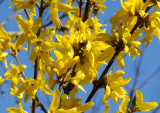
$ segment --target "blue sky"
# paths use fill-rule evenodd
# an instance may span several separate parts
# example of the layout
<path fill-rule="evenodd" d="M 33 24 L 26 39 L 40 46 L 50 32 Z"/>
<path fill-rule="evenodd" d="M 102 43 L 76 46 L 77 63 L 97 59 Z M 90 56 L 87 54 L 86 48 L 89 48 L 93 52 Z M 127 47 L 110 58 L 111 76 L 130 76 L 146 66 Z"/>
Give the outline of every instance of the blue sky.
<path fill-rule="evenodd" d="M 160 45 L 156 36 L 154 36 L 153 39 L 152 43 L 148 46 L 148 48 L 143 51 L 142 63 L 140 67 L 140 74 L 138 82 L 138 86 L 139 85 L 149 78 L 160 66 Z M 140 89 L 139 90 L 143 92 L 144 97 L 144 101 L 148 102 L 153 101 L 157 101 L 160 105 L 160 87 L 159 89 L 160 71 L 154 78 Z M 107 5 L 107 10 L 104 11 L 105 15 L 100 14 L 98 17 L 101 23 L 103 23 L 107 24 L 106 31 L 108 33 L 110 33 L 111 27 L 110 23 L 109 25 L 109 20 L 114 14 L 121 6 L 119 0 L 114 1 L 108 0 L 106 0 L 105 4 Z M 15 104 L 17 99 L 14 97 L 10 96 L 9 81 L 2 85 L 4 89 L 2 89 L 5 93 L 3 98 L 0 97 L 0 113 L 7 113 L 5 108 L 12 107 L 16 107 L 17 105 Z M 136 60 L 133 62 L 131 58 L 131 57 L 126 56 L 125 59 L 125 65 L 126 65 L 124 70 L 125 72 L 125 78 L 127 77 L 131 78 L 131 82 L 124 88 L 129 92 L 133 84 L 135 75 L 136 73 L 135 68 L 139 61 L 140 57 L 141 56 L 136 56 Z M 4 1 L 0 6 L 1 15 L 0 18 L 0 22 L 2 22 L 5 20 L 15 12 L 12 11 L 13 7 L 10 9 L 8 8 L 10 0 L 4 0 Z M 22 65 L 23 64 L 27 64 L 28 67 L 25 71 L 26 75 L 31 77 L 33 74 L 33 64 L 28 60 L 27 56 L 25 57 L 23 56 L 27 55 L 25 51 L 22 51 L 18 57 Z M 95 106 L 94 110 L 99 109 L 99 113 L 103 112 L 105 106 L 101 106 L 103 95 L 104 90 L 102 89 L 96 93 L 94 100 L 93 98 L 94 103 L 95 101 Z M 7 22 L 4 27 L 6 31 L 10 32 L 14 32 L 19 31 L 18 27 L 16 23 L 16 20 L 17 19 L 13 18 Z M 47 109 L 50 101 L 51 103 L 52 96 L 48 96 L 41 94 L 38 93 L 39 98 L 46 106 Z M 76 96 L 79 98 L 84 97 L 82 103 L 85 101 L 91 90 L 92 85 L 87 86 L 83 87 L 86 89 L 87 93 L 86 94 L 80 90 L 80 94 Z M 109 113 L 114 113 L 114 111 L 118 110 L 118 105 L 120 102 L 114 105 L 112 99 L 110 99 L 108 104 L 112 105 L 111 106 Z M 32 105 L 28 101 L 24 106 L 24 110 L 30 112 L 30 108 L 28 108 Z M 114 66 L 114 70 L 119 70 L 120 68 L 118 67 L 116 62 L 112 65 Z M 13 60 L 13 57 L 8 57 L 8 66 L 11 59 L 15 64 L 15 60 Z M 39 109 L 41 108 L 37 108 L 35 113 L 44 113 Z M 0 68 L 0 72 L 1 74 L 0 76 L 3 76 L 4 71 Z M 105 66 L 103 66 L 100 70 L 99 74 L 101 74 Z M 22 13 L 23 17 L 27 18 L 26 17 L 23 11 Z M 90 113 L 92 109 L 87 112 L 88 113 Z M 146 34 L 141 35 L 144 37 L 145 35 Z M 156 113 L 160 113 L 160 110 L 159 112 Z M 153 112 L 148 112 L 151 113 Z"/>

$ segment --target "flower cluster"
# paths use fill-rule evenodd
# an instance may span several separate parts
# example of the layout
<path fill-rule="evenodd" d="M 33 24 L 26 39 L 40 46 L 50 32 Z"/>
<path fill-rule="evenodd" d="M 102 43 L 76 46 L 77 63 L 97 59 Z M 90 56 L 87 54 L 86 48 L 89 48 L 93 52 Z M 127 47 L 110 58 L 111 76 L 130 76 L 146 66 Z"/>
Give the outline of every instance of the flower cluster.
<path fill-rule="evenodd" d="M 23 108 L 21 100 L 24 99 L 25 103 L 29 98 L 32 103 L 32 111 L 34 112 L 36 107 L 41 106 L 42 110 L 46 112 L 42 103 L 39 102 L 37 95 L 37 90 L 39 89 L 44 93 L 48 95 L 54 95 L 47 113 L 82 113 L 94 106 L 94 102 L 90 102 L 94 94 L 98 89 L 103 88 L 105 89 L 103 97 L 102 104 L 106 105 L 111 97 L 115 104 L 119 99 L 123 99 L 119 107 L 119 110 L 114 113 L 121 113 L 141 111 L 145 112 L 155 108 L 159 105 L 155 102 L 149 102 L 147 103 L 143 102 L 143 96 L 140 91 L 136 91 L 136 96 L 132 101 L 132 108 L 127 108 L 127 104 L 130 100 L 129 96 L 127 96 L 127 91 L 122 87 L 128 84 L 131 79 L 129 78 L 124 79 L 125 71 L 119 70 L 113 73 L 113 69 L 107 74 L 108 71 L 116 59 L 120 68 L 125 68 L 125 64 L 123 55 L 125 54 L 129 56 L 131 55 L 133 60 L 135 59 L 135 55 L 140 55 L 143 53 L 139 48 L 141 44 L 146 42 L 146 47 L 151 43 L 153 34 L 157 36 L 160 42 L 159 18 L 160 16 L 158 11 L 160 2 L 157 0 L 128 0 L 124 2 L 120 0 L 122 8 L 117 11 L 114 16 L 109 20 L 112 25 L 111 34 L 106 34 L 106 29 L 102 29 L 102 27 L 107 26 L 100 23 L 97 17 L 98 12 L 104 13 L 102 10 L 108 8 L 103 4 L 106 0 L 87 0 L 86 3 L 82 0 L 66 0 L 66 3 L 61 2 L 61 0 L 11 0 L 10 6 L 14 3 L 13 11 L 24 9 L 28 17 L 28 20 L 19 15 L 16 16 L 18 26 L 22 33 L 20 34 L 16 33 L 12 34 L 7 33 L 2 26 L 0 29 L 0 61 L 4 61 L 6 68 L 8 68 L 6 56 L 11 55 L 16 59 L 18 66 L 17 66 L 11 62 L 10 64 L 11 68 L 6 71 L 3 78 L 0 76 L 0 85 L 6 80 L 11 80 L 11 95 L 15 96 L 19 99 L 18 103 L 19 107 L 13 107 L 6 109 L 10 113 L 16 112 L 19 113 L 27 113 Z M 21 65 L 17 56 L 24 49 L 26 50 L 30 61 L 35 64 L 34 71 L 34 78 L 30 78 L 26 76 L 23 70 L 28 67 L 25 65 Z M 82 98 L 76 99 L 75 94 L 79 93 L 79 89 L 86 92 L 83 86 L 90 83 L 93 83 L 93 89 L 86 102 L 86 103 L 81 104 Z M 54 26 L 54 28 L 47 27 L 42 30 L 43 11 L 49 7 L 50 13 L 50 18 Z M 63 25 L 59 16 L 60 13 L 63 13 L 69 17 Z M 105 64 L 107 65 L 99 79 L 97 76 L 99 72 L 98 69 Z M 146 33 L 146 37 L 144 39 L 140 39 L 142 30 Z M 108 104 L 103 113 L 108 113 L 110 107 Z M 155 7 L 155 10 L 151 13 L 147 12 L 151 7 Z M 35 8 L 39 9 L 39 17 L 36 16 L 38 13 Z M 55 89 L 55 85 L 59 85 L 59 89 Z M 57 32 L 58 30 L 62 32 L 62 34 Z M 27 43 L 27 47 L 24 47 L 25 43 Z M 91 15 L 92 12 L 94 16 Z"/>

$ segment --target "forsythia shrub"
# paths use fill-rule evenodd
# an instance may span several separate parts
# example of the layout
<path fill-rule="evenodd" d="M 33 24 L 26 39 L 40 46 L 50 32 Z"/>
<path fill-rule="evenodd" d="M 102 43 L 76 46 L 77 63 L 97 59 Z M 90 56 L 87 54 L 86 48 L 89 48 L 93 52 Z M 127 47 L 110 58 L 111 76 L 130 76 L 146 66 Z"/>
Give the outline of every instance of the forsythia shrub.
<path fill-rule="evenodd" d="M 131 100 L 127 93 L 123 87 L 132 79 L 128 78 L 124 79 L 123 76 L 125 72 L 121 70 L 117 70 L 114 74 L 113 69 L 108 73 L 109 69 L 111 68 L 114 61 L 117 60 L 119 67 L 124 69 L 125 65 L 123 54 L 130 56 L 131 55 L 133 60 L 135 59 L 135 55 L 141 55 L 142 53 L 139 47 L 141 44 L 146 42 L 146 48 L 152 41 L 153 34 L 155 34 L 160 42 L 160 12 L 158 12 L 160 5 L 159 0 L 128 0 L 126 1 L 120 0 L 122 6 L 110 20 L 112 27 L 111 34 L 107 34 L 105 29 L 101 28 L 106 25 L 101 24 L 97 18 L 98 12 L 104 13 L 102 10 L 108 8 L 103 4 L 106 0 L 67 0 L 63 2 L 60 0 L 11 0 L 10 7 L 14 7 L 13 11 L 24 9 L 28 18 L 29 19 L 24 19 L 21 15 L 17 15 L 16 17 L 19 28 L 22 32 L 21 34 L 16 33 L 12 34 L 7 33 L 2 26 L 0 29 L 0 61 L 4 61 L 6 69 L 8 68 L 7 59 L 7 55 L 12 55 L 16 60 L 18 64 L 17 66 L 12 62 L 10 62 L 11 68 L 5 72 L 4 77 L 0 77 L 0 84 L 7 80 L 11 81 L 10 89 L 11 88 L 10 94 L 17 97 L 19 107 L 11 107 L 6 110 L 10 113 L 28 113 L 23 108 L 22 99 L 26 102 L 30 100 L 32 104 L 31 111 L 35 113 L 36 107 L 40 107 L 44 113 L 83 113 L 95 105 L 91 100 L 94 95 L 100 88 L 104 88 L 102 104 L 106 105 L 104 113 L 108 113 L 110 106 L 106 104 L 111 97 L 115 103 L 121 99 L 123 100 L 119 106 L 119 111 L 115 111 L 115 113 L 124 113 L 128 112 L 130 113 L 138 111 L 145 112 L 152 110 L 159 105 L 155 102 L 143 102 L 143 93 L 137 90 L 134 99 Z M 24 71 L 28 66 L 19 63 L 18 54 L 24 49 L 27 51 L 29 60 L 34 63 L 34 77 L 32 78 L 26 77 Z M 48 110 L 45 109 L 43 103 L 41 103 L 36 95 L 39 88 L 44 93 L 48 95 L 53 95 L 52 101 Z M 81 90 L 86 92 L 83 86 L 90 83 L 93 83 L 93 88 L 85 103 L 81 103 L 82 98 L 76 98 L 75 95 Z M 52 29 L 48 27 L 42 29 L 42 25 L 43 13 L 48 6 L 50 11 L 50 18 L 55 27 Z M 68 17 L 64 26 L 59 17 L 59 12 L 65 13 Z M 106 63 L 106 67 L 98 80 L 98 77 L 97 79 L 98 69 Z M 146 34 L 145 39 L 140 39 L 143 30 Z M 132 101 L 132 105 L 130 108 L 126 105 L 130 101 Z M 151 13 L 147 12 L 154 6 L 154 11 Z M 35 15 L 40 15 L 37 19 L 32 20 Z M 58 89 L 54 88 L 56 84 L 60 85 Z M 23 44 L 27 42 L 27 49 Z M 57 29 L 62 32 L 59 34 L 57 33 Z M 38 12 L 34 9 L 38 7 Z M 52 41 L 54 37 L 57 41 Z M 90 16 L 92 12 L 94 16 Z"/>

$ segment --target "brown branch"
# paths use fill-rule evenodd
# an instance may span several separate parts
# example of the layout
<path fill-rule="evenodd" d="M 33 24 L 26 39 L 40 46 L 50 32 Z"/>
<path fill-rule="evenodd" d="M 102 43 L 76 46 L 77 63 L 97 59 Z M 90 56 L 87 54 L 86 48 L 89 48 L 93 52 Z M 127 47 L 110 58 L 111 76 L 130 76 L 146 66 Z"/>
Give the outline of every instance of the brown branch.
<path fill-rule="evenodd" d="M 106 74 L 112 65 L 115 60 L 116 56 L 120 53 L 120 50 L 117 50 L 113 56 L 110 61 L 101 75 L 99 79 L 95 84 L 92 90 L 85 103 L 91 101 L 92 98 L 96 92 L 101 86 L 102 81 L 103 81 Z"/>
<path fill-rule="evenodd" d="M 150 10 L 152 6 L 148 7 L 147 7 L 145 11 L 146 14 L 149 10 Z"/>
<path fill-rule="evenodd" d="M 88 15 L 88 19 L 91 15 L 91 14 L 93 11 L 96 4 L 96 2 L 93 2 L 90 7 L 90 8 Z"/>
<path fill-rule="evenodd" d="M 70 68 L 68 68 L 68 69 L 60 81 L 59 91 L 60 90 L 63 88 L 64 84 L 66 81 L 67 75 L 68 75 L 70 70 L 72 69 Z"/>
<path fill-rule="evenodd" d="M 83 0 L 80 0 L 79 5 L 79 17 L 81 17 L 82 13 L 81 15 L 82 11 L 82 5 L 84 4 Z"/>
<path fill-rule="evenodd" d="M 29 11 L 28 13 L 27 9 L 24 9 L 25 12 L 28 19 L 29 19 Z"/>
<path fill-rule="evenodd" d="M 70 75 L 71 75 L 73 78 L 76 74 L 75 70 L 77 65 L 76 63 L 73 67 L 72 71 Z"/>
<path fill-rule="evenodd" d="M 90 0 L 87 0 L 86 6 L 85 9 L 84 16 L 82 20 L 83 20 L 83 22 L 87 20 L 88 19 L 88 15 L 89 11 Z"/>
<path fill-rule="evenodd" d="M 130 34 L 133 34 L 136 29 L 137 29 L 140 24 L 137 20 L 136 26 L 135 24 L 134 28 L 131 30 Z"/>
<path fill-rule="evenodd" d="M 43 8 L 44 9 L 46 9 L 49 5 L 50 4 L 45 4 Z"/>
<path fill-rule="evenodd" d="M 38 67 L 38 56 L 35 61 L 34 72 L 34 79 L 37 79 Z M 36 100 L 34 99 L 33 98 L 32 105 L 32 113 L 35 113 L 36 104 Z M 36 96 L 36 95 L 35 94 L 35 96 Z"/>
<path fill-rule="evenodd" d="M 34 72 L 34 79 L 37 79 L 38 67 L 39 57 L 37 57 L 35 61 Z M 41 19 L 41 24 L 42 22 L 42 16 L 44 11 L 43 8 L 43 2 L 45 1 L 41 0 L 41 3 L 39 11 L 39 16 Z M 36 101 L 37 100 L 33 99 L 32 104 L 32 113 L 35 113 L 36 105 Z M 37 33 L 37 39 L 40 35 L 41 31 L 41 27 L 40 27 Z M 36 99 L 36 94 L 35 97 Z"/>

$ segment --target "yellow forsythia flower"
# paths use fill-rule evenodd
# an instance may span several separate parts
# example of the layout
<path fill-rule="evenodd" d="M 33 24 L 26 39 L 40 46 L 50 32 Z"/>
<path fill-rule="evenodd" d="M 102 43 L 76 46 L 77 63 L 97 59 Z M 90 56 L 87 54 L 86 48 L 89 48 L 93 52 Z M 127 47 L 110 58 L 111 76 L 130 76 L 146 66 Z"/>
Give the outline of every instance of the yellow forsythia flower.
<path fill-rule="evenodd" d="M 136 89 L 136 93 L 135 100 L 136 98 L 135 102 L 135 106 L 133 105 L 132 104 L 133 108 L 132 107 L 133 111 L 139 111 L 146 112 L 156 108 L 158 105 L 158 103 L 156 102 L 143 102 L 143 96 L 142 92 L 141 92 L 137 90 Z"/>
<path fill-rule="evenodd" d="M 26 67 L 25 65 L 19 65 L 19 66 L 15 66 L 14 64 L 12 64 L 12 62 L 10 63 L 11 67 L 13 67 L 7 70 L 5 73 L 4 76 L 7 76 L 6 78 L 6 80 L 11 79 L 15 85 L 18 85 L 19 82 L 19 79 L 20 79 L 20 74 Z M 8 75 L 8 76 L 7 76 Z"/>
<path fill-rule="evenodd" d="M 46 53 L 49 51 L 53 50 L 55 47 L 53 42 L 49 41 L 46 39 L 45 39 L 51 32 L 52 31 L 48 28 L 46 28 L 38 38 L 35 38 L 32 40 L 31 41 L 34 47 L 33 48 L 31 52 L 30 59 L 33 63 L 36 59 L 38 55 L 40 57 L 46 62 L 44 63 L 49 64 L 49 62 L 51 58 L 52 57 L 48 54 Z"/>
<path fill-rule="evenodd" d="M 126 85 L 131 80 L 128 78 L 127 77 L 124 81 L 123 78 L 124 72 L 120 70 L 119 70 L 113 74 L 112 73 L 113 70 L 107 75 L 106 80 L 106 84 L 107 82 L 105 90 L 102 104 L 104 104 L 104 105 L 108 103 L 109 98 L 111 97 L 113 98 L 113 102 L 116 103 L 119 99 L 120 97 L 121 99 L 125 97 L 127 93 L 122 86 Z"/>
<path fill-rule="evenodd" d="M 29 21 L 24 19 L 21 15 L 17 15 L 16 18 L 18 22 L 16 22 L 20 25 L 19 26 L 20 29 L 23 33 L 19 35 L 17 39 L 13 45 L 13 49 L 16 50 L 21 48 L 26 41 L 28 42 L 27 49 L 28 47 L 28 53 L 31 45 L 31 40 L 35 39 L 36 38 L 35 35 L 36 35 L 38 31 L 41 26 L 41 18 L 37 18 L 37 19 L 33 21 L 32 18 L 31 14 L 29 20 Z"/>
<path fill-rule="evenodd" d="M 15 93 L 13 93 L 14 97 L 15 95 L 18 96 L 20 99 L 22 97 L 25 92 L 24 101 L 25 103 L 31 95 L 31 98 L 35 99 L 35 94 L 36 96 L 37 91 L 40 86 L 41 83 L 40 80 L 36 80 L 31 78 L 23 79 L 22 77 L 19 81 L 20 86 L 18 88 L 14 88 L 16 89 Z"/>
<path fill-rule="evenodd" d="M 143 96 L 142 92 L 141 92 L 137 90 L 136 89 L 136 94 L 134 99 L 133 100 L 131 109 L 129 109 L 130 111 L 135 112 L 137 111 L 142 112 L 147 112 L 157 107 L 158 106 L 157 102 L 143 102 Z M 117 111 L 114 113 L 126 113 L 127 109 L 127 105 L 130 100 L 129 96 L 125 96 L 125 99 L 124 97 L 119 107 L 119 112 Z"/>
<path fill-rule="evenodd" d="M 68 96 L 66 94 L 62 95 L 60 91 L 57 89 L 55 90 L 54 90 L 52 102 L 51 101 L 50 107 L 48 113 L 82 113 L 89 109 L 90 108 L 94 106 L 94 103 L 92 102 L 88 102 L 84 104 L 81 105 L 80 102 L 82 99 L 77 99 L 75 98 L 75 94 L 72 90 L 70 93 L 70 95 L 71 99 L 68 99 Z"/>

